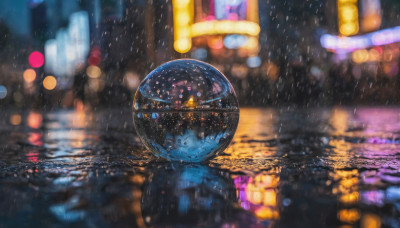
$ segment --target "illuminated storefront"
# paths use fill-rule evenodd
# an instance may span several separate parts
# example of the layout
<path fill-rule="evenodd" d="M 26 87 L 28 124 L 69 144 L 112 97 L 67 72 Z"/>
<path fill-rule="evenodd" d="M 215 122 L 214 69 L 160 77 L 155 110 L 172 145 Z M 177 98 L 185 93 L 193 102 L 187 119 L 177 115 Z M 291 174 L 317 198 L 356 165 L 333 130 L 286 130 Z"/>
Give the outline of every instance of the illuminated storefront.
<path fill-rule="evenodd" d="M 174 49 L 180 53 L 188 53 L 192 48 L 192 46 L 207 46 L 211 49 L 220 49 L 222 48 L 246 50 L 248 56 L 256 55 L 259 47 L 258 40 L 258 36 L 260 32 L 260 27 L 258 21 L 258 0 L 238 0 L 234 1 L 222 0 L 173 0 L 174 40 Z"/>

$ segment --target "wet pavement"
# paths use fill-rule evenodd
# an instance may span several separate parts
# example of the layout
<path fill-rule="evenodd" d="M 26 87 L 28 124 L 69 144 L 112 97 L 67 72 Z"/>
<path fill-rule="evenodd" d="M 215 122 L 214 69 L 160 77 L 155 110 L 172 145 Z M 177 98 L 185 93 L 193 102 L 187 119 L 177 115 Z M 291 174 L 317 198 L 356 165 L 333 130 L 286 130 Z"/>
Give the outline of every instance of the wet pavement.
<path fill-rule="evenodd" d="M 0 227 L 22 227 L 26 226 L 51 227 L 269 227 L 400 227 L 400 108 L 390 107 L 337 107 L 304 109 L 282 108 L 241 108 L 239 126 L 233 141 L 223 154 L 205 164 L 173 164 L 156 159 L 143 148 L 134 130 L 130 110 L 63 110 L 47 112 L 28 110 L 1 110 L 0 116 Z"/>

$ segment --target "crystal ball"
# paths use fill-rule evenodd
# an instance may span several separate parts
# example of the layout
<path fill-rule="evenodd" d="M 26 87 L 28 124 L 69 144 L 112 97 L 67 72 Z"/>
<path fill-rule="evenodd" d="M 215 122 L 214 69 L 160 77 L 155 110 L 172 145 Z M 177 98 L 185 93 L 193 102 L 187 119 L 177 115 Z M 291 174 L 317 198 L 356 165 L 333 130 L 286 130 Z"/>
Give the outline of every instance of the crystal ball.
<path fill-rule="evenodd" d="M 160 66 L 150 73 L 141 83 L 134 97 L 133 112 L 133 117 L 135 128 L 142 142 L 155 156 L 164 158 L 171 161 L 194 162 L 200 162 L 211 158 L 217 155 L 225 149 L 231 141 L 237 128 L 239 117 L 239 110 L 238 103 L 234 89 L 226 77 L 214 67 L 204 62 L 188 59 L 181 59 L 168 62 Z"/>

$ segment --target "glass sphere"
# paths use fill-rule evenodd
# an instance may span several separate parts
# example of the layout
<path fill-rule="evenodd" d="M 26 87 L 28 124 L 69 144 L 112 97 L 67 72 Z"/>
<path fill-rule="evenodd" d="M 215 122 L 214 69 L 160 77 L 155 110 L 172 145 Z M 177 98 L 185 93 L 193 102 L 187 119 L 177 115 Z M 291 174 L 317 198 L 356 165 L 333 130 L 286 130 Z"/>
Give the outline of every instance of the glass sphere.
<path fill-rule="evenodd" d="M 209 64 L 200 61 L 188 59 L 182 59 L 168 62 L 160 66 L 150 73 L 142 82 L 135 95 L 133 108 L 134 112 L 133 117 L 136 130 L 143 144 L 155 155 L 173 161 L 200 162 L 217 155 L 227 147 L 232 139 L 236 130 L 239 118 L 239 111 L 238 102 L 233 87 L 224 75 Z"/>

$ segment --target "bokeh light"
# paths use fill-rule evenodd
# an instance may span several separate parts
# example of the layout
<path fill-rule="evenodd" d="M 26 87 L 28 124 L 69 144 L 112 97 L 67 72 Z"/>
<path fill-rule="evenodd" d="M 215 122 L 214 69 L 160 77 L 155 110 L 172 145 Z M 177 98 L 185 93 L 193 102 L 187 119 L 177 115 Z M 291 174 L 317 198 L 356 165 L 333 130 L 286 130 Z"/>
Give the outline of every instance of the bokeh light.
<path fill-rule="evenodd" d="M 17 114 L 12 114 L 14 115 L 11 115 L 10 119 L 10 123 L 13 125 L 19 125 L 21 122 L 21 115 Z"/>
<path fill-rule="evenodd" d="M 246 61 L 247 66 L 251 68 L 256 68 L 260 66 L 262 62 L 260 58 L 261 57 L 255 56 L 253 57 L 249 57 Z"/>
<path fill-rule="evenodd" d="M 32 52 L 29 56 L 29 60 L 28 58 L 30 66 L 34 67 L 32 68 L 37 68 L 41 67 L 44 63 L 44 58 L 43 54 L 37 51 Z"/>
<path fill-rule="evenodd" d="M 191 31 L 190 26 L 192 22 L 193 18 L 193 12 L 192 8 L 193 6 L 193 2 L 189 0 L 172 0 L 173 10 L 174 32 L 174 48 L 177 52 L 181 53 L 185 53 L 189 51 L 192 47 L 191 38 Z"/>
<path fill-rule="evenodd" d="M 181 39 L 174 42 L 174 47 L 176 51 L 180 53 L 184 53 L 188 52 L 191 48 L 191 40 L 189 39 Z"/>
<path fill-rule="evenodd" d="M 358 17 L 358 13 L 357 0 L 341 0 L 337 2 L 338 12 L 338 19 L 339 31 L 341 35 L 348 36 L 357 34 L 359 30 Z"/>
<path fill-rule="evenodd" d="M 358 50 L 352 53 L 352 58 L 353 62 L 358 63 L 362 63 L 367 61 L 369 56 L 369 54 L 367 50 L 363 49 L 359 50 Z"/>
<path fill-rule="evenodd" d="M 33 82 L 36 78 L 36 74 L 35 70 L 32 69 L 28 69 L 24 71 L 23 76 L 23 77 L 26 82 Z"/>
<path fill-rule="evenodd" d="M 99 67 L 95 66 L 89 66 L 86 71 L 86 73 L 89 77 L 93 78 L 97 78 L 100 77 L 101 73 L 101 69 Z"/>
<path fill-rule="evenodd" d="M 43 81 L 43 85 L 45 89 L 49 90 L 53 90 L 56 86 L 57 85 L 57 81 L 55 77 L 53 76 L 46 76 L 46 77 Z"/>
<path fill-rule="evenodd" d="M 0 99 L 2 99 L 6 97 L 7 93 L 7 88 L 5 86 L 1 85 L 0 86 Z"/>
<path fill-rule="evenodd" d="M 128 71 L 128 72 L 125 73 L 124 77 L 124 81 L 127 87 L 132 90 L 136 89 L 139 86 L 140 82 L 140 77 L 137 73 Z"/>
<path fill-rule="evenodd" d="M 224 21 L 209 21 L 199 22 L 192 25 L 192 37 L 207 35 L 224 34 L 240 34 L 252 36 L 258 36 L 260 32 L 260 27 L 257 23 L 249 21 L 230 21 L 226 20 Z"/>
<path fill-rule="evenodd" d="M 27 122 L 29 127 L 34 128 L 36 129 L 41 127 L 43 118 L 42 115 L 42 114 L 35 112 L 30 112 L 27 118 Z"/>
<path fill-rule="evenodd" d="M 94 47 L 93 47 L 89 57 L 88 60 L 89 65 L 96 66 L 100 64 L 101 60 L 101 55 L 100 48 L 96 46 Z"/>

